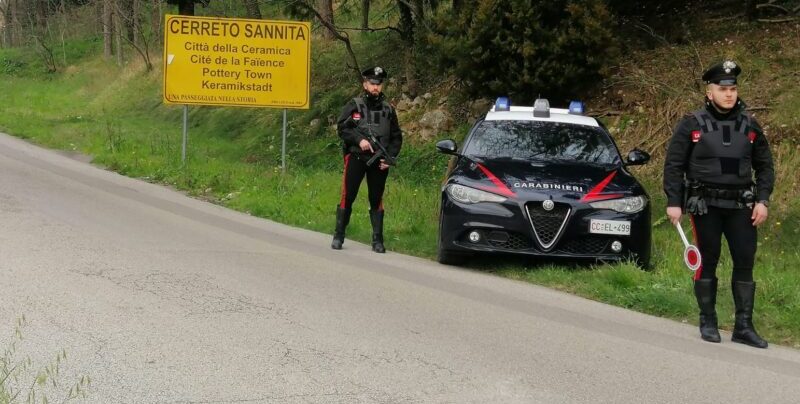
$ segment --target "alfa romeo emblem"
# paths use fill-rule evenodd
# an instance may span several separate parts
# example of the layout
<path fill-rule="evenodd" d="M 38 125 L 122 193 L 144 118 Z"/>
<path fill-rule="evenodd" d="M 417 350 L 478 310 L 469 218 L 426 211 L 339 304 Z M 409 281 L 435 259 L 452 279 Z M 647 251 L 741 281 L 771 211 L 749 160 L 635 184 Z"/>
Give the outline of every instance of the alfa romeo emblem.
<path fill-rule="evenodd" d="M 548 199 L 548 200 L 543 201 L 542 206 L 544 210 L 549 211 L 553 210 L 554 206 L 554 202 L 553 201 Z"/>

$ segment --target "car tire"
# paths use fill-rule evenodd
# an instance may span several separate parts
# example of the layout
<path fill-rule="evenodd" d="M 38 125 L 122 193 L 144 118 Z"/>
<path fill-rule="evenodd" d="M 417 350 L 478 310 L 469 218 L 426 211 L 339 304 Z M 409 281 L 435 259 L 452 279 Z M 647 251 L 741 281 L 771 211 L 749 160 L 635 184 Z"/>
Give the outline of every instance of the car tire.
<path fill-rule="evenodd" d="M 437 262 L 444 265 L 460 265 L 464 263 L 468 256 L 467 254 L 455 252 L 443 248 L 442 234 L 443 218 L 443 214 L 440 209 L 440 216 L 438 229 L 437 256 Z"/>
<path fill-rule="evenodd" d="M 643 258 L 639 256 L 633 255 L 634 262 L 641 270 L 649 272 L 652 271 L 653 267 L 652 268 L 650 257 Z"/>

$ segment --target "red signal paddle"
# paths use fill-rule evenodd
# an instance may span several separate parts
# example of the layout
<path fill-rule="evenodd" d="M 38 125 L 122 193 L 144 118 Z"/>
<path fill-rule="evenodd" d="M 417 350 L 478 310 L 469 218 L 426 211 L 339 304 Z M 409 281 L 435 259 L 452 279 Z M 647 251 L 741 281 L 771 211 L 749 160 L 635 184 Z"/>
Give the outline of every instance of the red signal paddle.
<path fill-rule="evenodd" d="M 699 249 L 695 246 L 689 243 L 679 222 L 676 226 L 685 247 L 683 256 L 686 266 L 693 272 L 700 268 L 702 262 L 701 255 Z"/>

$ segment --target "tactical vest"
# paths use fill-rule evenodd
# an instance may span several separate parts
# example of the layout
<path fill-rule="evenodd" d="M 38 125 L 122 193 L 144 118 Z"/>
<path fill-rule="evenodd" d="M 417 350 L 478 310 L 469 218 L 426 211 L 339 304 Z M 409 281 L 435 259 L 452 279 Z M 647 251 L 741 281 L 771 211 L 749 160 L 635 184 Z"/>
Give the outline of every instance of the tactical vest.
<path fill-rule="evenodd" d="M 365 133 L 371 133 L 385 146 L 389 145 L 390 128 L 392 107 L 388 102 L 382 100 L 382 109 L 373 111 L 368 108 L 366 103 L 362 97 L 354 98 L 357 108 L 362 118 L 357 123 L 358 128 Z"/>
<path fill-rule="evenodd" d="M 752 152 L 755 133 L 750 127 L 751 119 L 745 112 L 739 113 L 735 120 L 718 120 L 706 110 L 698 110 L 693 113 L 701 129 L 692 133 L 693 150 L 690 155 L 686 178 L 706 183 L 725 185 L 739 185 L 746 186 L 752 184 Z"/>

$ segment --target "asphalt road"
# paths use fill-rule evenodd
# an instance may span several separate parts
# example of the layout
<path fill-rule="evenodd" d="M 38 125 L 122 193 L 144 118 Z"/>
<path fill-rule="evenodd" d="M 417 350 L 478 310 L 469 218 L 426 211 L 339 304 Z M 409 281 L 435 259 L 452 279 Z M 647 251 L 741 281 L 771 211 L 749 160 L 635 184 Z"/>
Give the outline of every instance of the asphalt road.
<path fill-rule="evenodd" d="M 763 351 L 730 342 L 726 334 L 722 344 L 702 343 L 694 326 L 643 315 L 528 284 L 393 253 L 377 255 L 364 245 L 347 241 L 342 252 L 329 249 L 330 235 L 291 228 L 183 196 L 178 192 L 108 172 L 68 157 L 0 134 L 0 349 L 12 342 L 14 323 L 23 314 L 27 320 L 22 341 L 16 344 L 16 359 L 30 357 L 34 368 L 45 366 L 62 349 L 68 354 L 51 395 L 57 395 L 84 374 L 93 379 L 86 402 L 99 403 L 674 403 L 707 402 L 795 403 L 800 401 L 800 351 L 775 346 Z"/>

